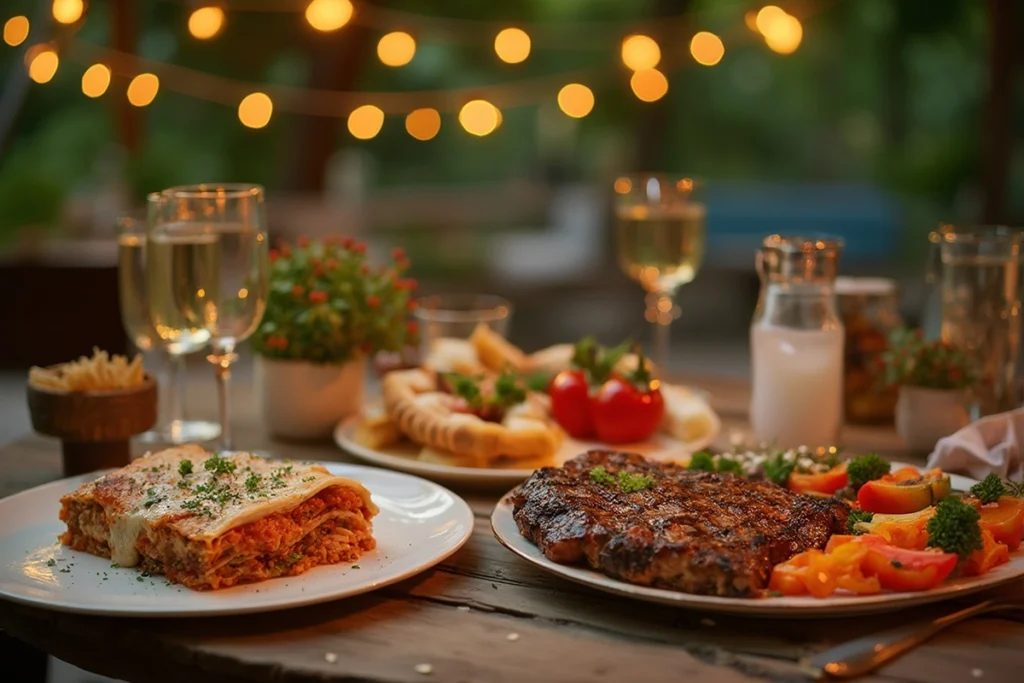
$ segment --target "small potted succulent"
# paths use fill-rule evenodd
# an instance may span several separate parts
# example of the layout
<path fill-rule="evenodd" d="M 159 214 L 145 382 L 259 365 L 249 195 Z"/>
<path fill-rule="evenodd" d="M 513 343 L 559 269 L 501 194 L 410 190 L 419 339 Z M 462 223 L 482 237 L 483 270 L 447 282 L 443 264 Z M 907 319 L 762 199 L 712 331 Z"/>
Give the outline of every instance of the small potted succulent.
<path fill-rule="evenodd" d="M 897 386 L 899 391 L 895 414 L 896 431 L 911 450 L 930 451 L 939 439 L 953 433 L 969 423 L 968 407 L 970 388 L 977 378 L 974 362 L 966 351 L 941 340 L 925 341 L 921 330 L 898 329 L 890 336 L 890 348 L 880 357 L 885 381 L 889 386 Z"/>
<path fill-rule="evenodd" d="M 406 318 L 417 302 L 411 297 L 417 282 L 404 276 L 410 264 L 403 250 L 395 249 L 390 263 L 375 267 L 368 262 L 365 243 L 348 238 L 331 238 L 314 241 L 301 237 L 294 246 L 282 244 L 271 251 L 270 286 L 265 314 L 251 342 L 257 357 L 257 383 L 264 419 L 270 434 L 288 438 L 327 438 L 340 420 L 361 410 L 367 360 L 380 352 L 398 352 L 417 343 L 417 323 Z"/>

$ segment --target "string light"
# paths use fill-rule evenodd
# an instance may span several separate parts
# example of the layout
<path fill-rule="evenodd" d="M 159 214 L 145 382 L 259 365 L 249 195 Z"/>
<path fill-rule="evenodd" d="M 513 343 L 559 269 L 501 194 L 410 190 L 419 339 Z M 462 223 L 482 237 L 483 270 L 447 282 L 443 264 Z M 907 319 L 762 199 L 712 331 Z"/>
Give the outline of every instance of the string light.
<path fill-rule="evenodd" d="M 82 90 L 85 95 L 91 98 L 97 98 L 103 95 L 107 90 L 111 81 L 111 72 L 109 68 L 103 64 L 98 63 L 89 67 L 83 74 L 81 84 Z"/>
<path fill-rule="evenodd" d="M 350 0 L 311 0 L 305 11 L 305 17 L 310 26 L 319 31 L 328 32 L 339 29 L 349 22 L 353 13 L 353 6 Z"/>
<path fill-rule="evenodd" d="M 501 119 L 499 110 L 492 104 L 486 100 L 478 99 L 467 102 L 461 109 L 458 116 L 460 123 L 466 131 L 473 135 L 480 136 L 486 136 L 495 130 L 500 124 Z"/>
<path fill-rule="evenodd" d="M 424 141 L 432 139 L 438 134 L 441 123 L 441 119 L 439 114 L 434 108 L 421 108 L 413 111 L 407 115 L 405 124 L 407 132 L 414 138 L 418 140 Z"/>
<path fill-rule="evenodd" d="M 34 81 L 41 84 L 47 83 L 54 77 L 59 65 L 59 58 L 55 50 L 45 48 L 33 52 L 28 68 L 30 78 Z"/>
<path fill-rule="evenodd" d="M 755 19 L 755 27 L 763 36 L 770 31 L 773 24 L 786 16 L 786 12 L 777 6 L 772 5 L 768 5 L 761 8 L 757 13 Z"/>
<path fill-rule="evenodd" d="M 744 16 L 744 21 L 749 30 L 755 32 L 759 32 L 757 26 L 756 20 L 758 12 L 754 10 L 748 10 Z"/>
<path fill-rule="evenodd" d="M 127 97 L 130 103 L 137 107 L 144 107 L 150 104 L 155 98 L 159 89 L 159 79 L 155 74 L 149 73 L 142 73 L 134 77 L 129 84 L 127 91 Z"/>
<path fill-rule="evenodd" d="M 377 135 L 381 129 L 384 121 L 384 114 L 382 110 L 373 105 L 363 105 L 354 110 L 349 116 L 347 124 L 348 129 L 351 134 L 358 139 L 365 140 L 371 139 Z"/>
<path fill-rule="evenodd" d="M 238 109 L 238 118 L 244 126 L 255 129 L 263 128 L 269 123 L 273 110 L 273 104 L 269 96 L 262 92 L 255 92 L 246 96 L 240 103 Z"/>
<path fill-rule="evenodd" d="M 638 99 L 647 102 L 653 102 L 662 98 L 668 92 L 668 81 L 664 74 L 654 68 L 635 72 L 631 78 L 630 83 L 631 88 Z"/>
<path fill-rule="evenodd" d="M 81 17 L 84 11 L 84 5 L 83 0 L 53 0 L 52 7 L 52 15 L 57 22 L 64 24 L 72 24 L 78 21 Z"/>
<path fill-rule="evenodd" d="M 10 46 L 14 47 L 19 45 L 27 39 L 30 28 L 29 20 L 24 16 L 19 15 L 11 18 L 4 24 L 3 33 L 4 42 Z"/>
<path fill-rule="evenodd" d="M 782 17 L 772 21 L 768 30 L 763 34 L 766 43 L 770 49 L 777 53 L 785 55 L 791 54 L 796 51 L 802 41 L 803 31 L 801 23 L 797 18 L 787 14 Z"/>
<path fill-rule="evenodd" d="M 712 66 L 719 63 L 724 55 L 725 49 L 722 40 L 716 35 L 710 32 L 702 31 L 695 34 L 690 43 L 690 52 L 694 59 L 700 64 L 707 66 Z"/>
<path fill-rule="evenodd" d="M 594 105 L 594 95 L 591 89 L 584 85 L 577 83 L 569 83 L 558 92 L 557 101 L 560 109 L 567 115 L 574 118 L 581 118 L 590 113 Z"/>
<path fill-rule="evenodd" d="M 396 31 L 384 35 L 378 43 L 377 52 L 380 61 L 387 66 L 397 67 L 406 65 L 413 59 L 416 49 L 416 42 L 410 34 L 402 31 Z"/>
<path fill-rule="evenodd" d="M 191 35 L 196 38 L 202 40 L 206 40 L 212 38 L 218 34 L 223 27 L 225 20 L 225 14 L 222 8 L 217 6 L 205 6 L 198 8 L 191 13 L 188 20 L 188 29 Z"/>
<path fill-rule="evenodd" d="M 531 52 L 531 40 L 528 34 L 521 29 L 512 27 L 501 30 L 495 37 L 494 48 L 498 58 L 507 63 L 516 64 L 525 61 Z"/>
<path fill-rule="evenodd" d="M 660 62 L 661 56 L 660 48 L 656 41 L 647 35 L 635 34 L 627 37 L 623 42 L 621 48 L 621 57 L 624 64 L 633 71 L 640 71 L 654 68 Z"/>

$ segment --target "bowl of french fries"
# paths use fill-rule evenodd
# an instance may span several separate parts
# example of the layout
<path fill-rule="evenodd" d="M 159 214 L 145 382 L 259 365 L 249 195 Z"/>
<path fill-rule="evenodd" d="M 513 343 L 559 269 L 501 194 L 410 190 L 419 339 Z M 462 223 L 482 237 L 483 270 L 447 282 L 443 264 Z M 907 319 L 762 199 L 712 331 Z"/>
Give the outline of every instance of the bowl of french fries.
<path fill-rule="evenodd" d="M 66 474 L 90 471 L 99 467 L 121 466 L 128 463 L 130 438 L 153 427 L 157 418 L 157 383 L 146 373 L 139 355 L 132 359 L 95 349 L 91 357 L 83 356 L 77 360 L 46 367 L 31 367 L 27 384 L 27 396 L 32 427 L 36 432 L 61 439 Z"/>

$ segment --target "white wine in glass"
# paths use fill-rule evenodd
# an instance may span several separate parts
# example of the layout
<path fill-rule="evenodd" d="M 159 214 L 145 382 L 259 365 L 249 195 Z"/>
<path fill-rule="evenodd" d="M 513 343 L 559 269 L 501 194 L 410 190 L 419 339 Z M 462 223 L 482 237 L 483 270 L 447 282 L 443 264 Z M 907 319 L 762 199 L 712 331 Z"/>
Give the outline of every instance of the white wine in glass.
<path fill-rule="evenodd" d="M 675 296 L 678 287 L 694 280 L 703 262 L 705 246 L 705 206 L 694 197 L 698 185 L 692 178 L 673 178 L 656 174 L 644 174 L 618 178 L 615 183 L 615 241 L 617 257 L 621 269 L 647 291 L 646 319 L 654 325 L 654 362 L 664 372 L 668 367 L 669 343 L 669 326 L 677 315 Z"/>
<path fill-rule="evenodd" d="M 212 351 L 206 358 L 213 364 L 217 378 L 222 430 L 221 446 L 228 451 L 234 447 L 230 423 L 229 386 L 231 365 L 237 358 L 236 347 L 256 330 L 263 317 L 269 288 L 269 250 L 262 188 L 253 184 L 182 186 L 165 190 L 163 209 L 152 235 L 155 256 L 149 257 L 157 270 L 150 276 L 159 278 L 163 286 L 149 295 L 154 324 L 163 339 L 179 339 L 186 343 L 209 342 Z"/>
<path fill-rule="evenodd" d="M 118 288 L 122 322 L 132 344 L 141 351 L 157 351 L 164 357 L 167 369 L 160 384 L 160 421 L 153 429 L 139 436 L 139 440 L 146 443 L 174 444 L 215 439 L 220 435 L 220 426 L 214 422 L 186 420 L 184 414 L 184 394 L 185 354 L 200 350 L 202 345 L 178 345 L 173 353 L 164 343 L 152 323 L 148 298 L 147 243 L 147 219 L 125 216 L 117 221 L 118 249 Z"/>

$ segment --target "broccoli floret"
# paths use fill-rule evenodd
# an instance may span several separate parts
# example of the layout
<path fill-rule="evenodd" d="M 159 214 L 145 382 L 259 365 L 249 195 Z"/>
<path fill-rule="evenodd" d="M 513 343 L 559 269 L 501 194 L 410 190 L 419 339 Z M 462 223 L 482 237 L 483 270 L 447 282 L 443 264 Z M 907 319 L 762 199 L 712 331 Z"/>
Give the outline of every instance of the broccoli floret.
<path fill-rule="evenodd" d="M 790 474 L 796 469 L 796 462 L 786 460 L 783 453 L 778 453 L 764 462 L 763 469 L 765 478 L 781 486 L 786 486 Z"/>
<path fill-rule="evenodd" d="M 859 490 L 866 482 L 878 479 L 890 472 L 892 465 L 876 454 L 871 453 L 851 460 L 847 466 L 847 473 L 850 486 L 855 490 Z"/>
<path fill-rule="evenodd" d="M 1000 477 L 995 474 L 989 474 L 985 479 L 970 488 L 970 493 L 982 503 L 985 504 L 996 502 L 1000 497 L 1006 495 L 1007 491 Z"/>
<path fill-rule="evenodd" d="M 710 453 L 703 450 L 692 455 L 688 468 L 690 470 L 696 470 L 714 472 L 715 470 L 715 465 L 714 460 Z"/>
<path fill-rule="evenodd" d="M 982 533 L 979 524 L 980 515 L 977 509 L 956 497 L 948 497 L 937 503 L 935 515 L 927 522 L 926 529 L 928 536 L 927 546 L 939 548 L 948 553 L 955 553 L 962 559 L 968 557 L 972 552 L 982 549 L 983 545 Z"/>
<path fill-rule="evenodd" d="M 856 525 L 859 523 L 870 523 L 874 517 L 874 513 L 858 509 L 852 509 L 848 515 L 847 528 L 850 534 L 859 535 L 867 532 L 856 529 Z"/>
<path fill-rule="evenodd" d="M 742 476 L 742 467 L 739 461 L 722 457 L 717 461 L 717 471 L 720 473 L 730 473 L 738 476 Z"/>

